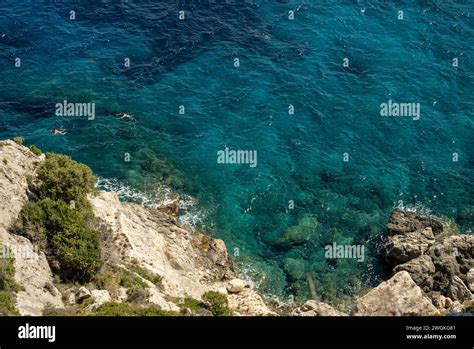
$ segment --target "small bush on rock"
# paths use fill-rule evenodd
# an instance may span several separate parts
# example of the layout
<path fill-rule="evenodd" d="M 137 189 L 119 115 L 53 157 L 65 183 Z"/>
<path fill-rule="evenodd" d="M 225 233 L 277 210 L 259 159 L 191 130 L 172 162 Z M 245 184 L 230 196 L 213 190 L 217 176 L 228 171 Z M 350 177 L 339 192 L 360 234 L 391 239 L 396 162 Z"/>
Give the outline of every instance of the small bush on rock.
<path fill-rule="evenodd" d="M 177 316 L 180 314 L 173 312 L 169 311 L 165 311 L 155 307 L 142 307 L 138 306 L 128 303 L 123 303 L 107 302 L 102 305 L 96 310 L 95 315 L 98 316 L 120 316 L 124 317 L 135 316 Z"/>
<path fill-rule="evenodd" d="M 204 293 L 202 297 L 203 300 L 206 304 L 214 316 L 230 316 L 232 315 L 231 311 L 228 306 L 228 301 L 227 296 L 219 292 L 213 291 L 209 291 Z"/>
<path fill-rule="evenodd" d="M 4 253 L 9 251 L 2 245 L 0 245 L 0 316 L 8 316 L 19 315 L 19 314 L 15 307 L 15 298 L 14 293 L 19 291 L 19 287 L 15 281 L 14 276 L 15 274 L 14 259 L 9 256 L 9 253 Z"/>
<path fill-rule="evenodd" d="M 134 272 L 141 276 L 143 278 L 153 283 L 154 285 L 159 286 L 161 285 L 162 278 L 160 275 L 154 274 L 143 268 L 135 264 L 131 264 L 130 266 L 129 264 L 129 269 Z"/>
<path fill-rule="evenodd" d="M 84 282 L 90 281 L 102 266 L 99 233 L 90 228 L 89 222 L 95 217 L 91 206 L 87 199 L 87 194 L 94 190 L 96 178 L 88 167 L 78 163 L 66 156 L 55 154 L 47 154 L 46 159 L 38 170 L 37 183 L 32 189 L 40 200 L 36 202 L 32 202 L 25 204 L 13 229 L 15 233 L 25 236 L 45 251 L 52 269 L 63 281 Z"/>
<path fill-rule="evenodd" d="M 83 202 L 86 195 L 94 190 L 96 179 L 90 168 L 83 164 L 78 163 L 67 156 L 58 154 L 53 154 L 47 153 L 46 160 L 41 166 L 38 172 L 38 179 L 41 184 L 37 189 L 37 193 L 40 198 L 49 198 L 55 200 L 61 200 L 67 203 L 73 201 L 77 204 Z"/>
<path fill-rule="evenodd" d="M 86 227 L 80 227 L 71 226 L 69 229 L 56 233 L 51 241 L 51 245 L 54 255 L 54 260 L 57 264 L 55 268 L 58 274 L 65 280 L 84 282 L 90 280 L 95 273 L 100 269 L 101 265 L 100 243 L 97 232 L 91 230 Z"/>
<path fill-rule="evenodd" d="M 42 152 L 39 148 L 34 145 L 30 145 L 29 148 L 31 152 L 37 156 L 39 156 L 43 153 Z"/>

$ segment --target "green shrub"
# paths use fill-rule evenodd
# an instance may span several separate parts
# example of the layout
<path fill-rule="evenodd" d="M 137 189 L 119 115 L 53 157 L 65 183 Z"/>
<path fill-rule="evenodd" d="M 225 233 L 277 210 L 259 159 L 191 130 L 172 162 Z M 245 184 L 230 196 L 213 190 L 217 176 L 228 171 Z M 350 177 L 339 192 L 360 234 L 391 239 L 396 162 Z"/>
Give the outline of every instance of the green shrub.
<path fill-rule="evenodd" d="M 180 304 L 181 311 L 183 314 L 187 314 L 187 310 L 192 311 L 190 312 L 194 315 L 208 315 L 209 313 L 208 305 L 205 303 L 201 301 L 192 298 L 186 297 Z"/>
<path fill-rule="evenodd" d="M 30 145 L 29 148 L 31 152 L 37 156 L 39 156 L 43 153 L 42 152 L 39 148 L 34 145 Z"/>
<path fill-rule="evenodd" d="M 125 269 L 120 270 L 119 281 L 120 286 L 127 288 L 139 287 L 142 288 L 148 288 L 148 284 L 144 281 L 137 275 Z"/>
<path fill-rule="evenodd" d="M 112 297 L 113 298 L 119 295 L 119 291 L 120 287 L 119 283 L 117 279 L 117 272 L 112 268 L 106 265 L 99 273 L 95 275 L 93 281 L 97 289 L 103 290 L 107 290 Z"/>
<path fill-rule="evenodd" d="M 209 291 L 204 293 L 202 297 L 203 300 L 206 304 L 214 316 L 230 316 L 232 315 L 231 311 L 228 306 L 228 301 L 227 296 L 219 292 L 213 291 Z"/>
<path fill-rule="evenodd" d="M 79 209 L 73 207 L 63 201 L 47 199 L 45 199 L 38 202 L 38 205 L 44 213 L 45 219 L 43 223 L 45 228 L 49 231 L 50 237 L 54 236 L 56 232 L 60 232 L 70 230 L 75 230 L 86 227 L 86 222 L 93 217 L 93 211 L 86 208 L 84 206 Z"/>
<path fill-rule="evenodd" d="M 38 179 L 41 184 L 37 189 L 37 193 L 40 198 L 49 198 L 55 200 L 61 200 L 67 203 L 74 201 L 78 204 L 83 203 L 86 195 L 94 190 L 96 179 L 90 168 L 83 164 L 78 163 L 65 155 L 47 153 L 45 162 L 41 166 L 38 172 Z"/>
<path fill-rule="evenodd" d="M 87 199 L 87 194 L 94 190 L 96 178 L 88 167 L 73 160 L 69 156 L 54 154 L 47 154 L 46 159 L 38 170 L 37 183 L 33 190 L 41 200 L 34 203 L 27 203 L 23 208 L 13 229 L 18 234 L 25 236 L 45 251 L 53 271 L 65 281 L 84 282 L 90 281 L 102 266 L 99 233 L 90 228 L 89 222 L 95 217 L 91 206 Z"/>
<path fill-rule="evenodd" d="M 177 316 L 180 315 L 174 312 L 165 311 L 155 307 L 141 307 L 128 303 L 123 303 L 107 302 L 102 305 L 96 310 L 95 315 L 98 316 L 120 316 L 124 317 L 135 316 Z"/>
<path fill-rule="evenodd" d="M 474 301 L 470 301 L 472 302 L 467 302 L 467 304 L 464 304 L 462 310 L 464 312 L 474 313 Z"/>
<path fill-rule="evenodd" d="M 72 227 L 67 230 L 55 234 L 51 241 L 51 245 L 54 256 L 54 260 L 57 264 L 53 263 L 57 273 L 65 280 L 84 282 L 89 281 L 100 268 L 102 263 L 101 260 L 100 243 L 98 233 L 86 227 Z"/>
<path fill-rule="evenodd" d="M 28 238 L 43 249 L 46 253 L 52 269 L 57 274 L 64 280 L 71 281 L 85 282 L 91 279 L 101 266 L 100 242 L 98 233 L 87 226 L 85 219 L 94 214 L 86 209 L 79 210 L 74 208 L 62 201 L 48 199 L 44 199 L 36 203 L 28 203 L 24 206 L 14 227 L 14 231 Z"/>
<path fill-rule="evenodd" d="M 19 315 L 14 303 L 14 297 L 12 293 L 4 291 L 0 291 L 0 316 L 14 316 Z"/>
<path fill-rule="evenodd" d="M 31 174 L 27 174 L 26 177 L 26 179 L 28 187 L 32 187 L 33 183 L 33 178 Z"/>
<path fill-rule="evenodd" d="M 0 312 L 0 316 L 20 315 L 19 314 L 15 307 L 15 297 L 14 293 L 19 291 L 19 287 L 15 281 L 14 276 L 15 274 L 14 259 L 9 256 L 10 251 L 6 249 L 3 245 L 0 245 Z"/>
<path fill-rule="evenodd" d="M 123 287 L 127 288 L 127 300 L 131 302 L 137 303 L 141 303 L 145 302 L 148 297 L 148 293 L 147 288 L 149 288 L 148 284 L 143 280 L 142 281 L 141 277 L 130 271 L 125 269 L 121 269 L 119 276 L 119 285 Z"/>
<path fill-rule="evenodd" d="M 195 312 L 200 310 L 204 308 L 206 308 L 206 304 L 198 300 L 191 298 L 187 297 L 183 299 L 182 307 L 190 309 L 190 310 Z"/>
<path fill-rule="evenodd" d="M 62 317 L 69 316 L 84 316 L 89 315 L 87 311 L 81 307 L 75 307 L 57 308 L 47 307 L 43 310 L 42 315 L 45 316 L 64 316 Z"/>
<path fill-rule="evenodd" d="M 133 303 L 139 304 L 143 304 L 146 303 L 149 296 L 148 290 L 140 287 L 134 287 L 127 289 L 127 301 Z"/>
<path fill-rule="evenodd" d="M 36 245 L 38 245 L 42 250 L 46 250 L 47 246 L 47 232 L 45 224 L 46 220 L 46 216 L 44 211 L 38 203 L 28 202 L 22 208 L 17 220 L 12 228 L 13 233 L 24 236 Z"/>
<path fill-rule="evenodd" d="M 0 245 L 0 291 L 6 291 L 17 292 L 19 288 L 14 278 L 15 274 L 14 258 L 11 255 L 11 251 L 3 245 Z"/>
<path fill-rule="evenodd" d="M 143 278 L 153 283 L 154 285 L 159 286 L 161 285 L 162 278 L 160 275 L 154 274 L 139 266 L 135 264 L 132 264 L 128 266 L 129 269 L 134 272 L 141 276 Z"/>

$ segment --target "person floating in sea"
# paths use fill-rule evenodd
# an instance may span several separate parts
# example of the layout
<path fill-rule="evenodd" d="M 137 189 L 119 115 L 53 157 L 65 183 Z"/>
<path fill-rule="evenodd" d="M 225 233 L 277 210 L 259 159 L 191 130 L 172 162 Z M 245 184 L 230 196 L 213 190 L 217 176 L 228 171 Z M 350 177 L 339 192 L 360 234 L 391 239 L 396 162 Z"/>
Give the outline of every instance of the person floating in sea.
<path fill-rule="evenodd" d="M 133 116 L 127 113 L 121 112 L 120 112 L 116 114 L 117 115 L 115 116 L 121 120 L 134 120 Z"/>
<path fill-rule="evenodd" d="M 52 128 L 52 130 L 51 130 L 54 136 L 55 135 L 63 135 L 67 134 L 67 131 L 65 130 L 60 129 L 56 128 Z"/>

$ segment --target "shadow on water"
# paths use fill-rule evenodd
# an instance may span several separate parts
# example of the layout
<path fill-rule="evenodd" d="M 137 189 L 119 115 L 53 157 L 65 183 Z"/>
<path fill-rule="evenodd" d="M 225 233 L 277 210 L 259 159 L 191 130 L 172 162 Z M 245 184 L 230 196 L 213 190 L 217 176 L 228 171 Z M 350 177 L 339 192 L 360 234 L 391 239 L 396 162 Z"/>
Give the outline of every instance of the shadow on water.
<path fill-rule="evenodd" d="M 201 1 L 177 1 L 169 0 L 157 2 L 144 1 L 140 2 L 128 2 L 104 1 L 98 2 L 90 0 L 73 4 L 76 12 L 76 22 L 90 29 L 100 30 L 108 26 L 145 36 L 151 53 L 144 57 L 134 57 L 134 65 L 129 68 L 122 68 L 108 64 L 101 64 L 100 68 L 110 74 L 124 75 L 134 82 L 142 84 L 151 84 L 156 82 L 163 74 L 171 72 L 181 65 L 191 60 L 198 54 L 215 45 L 224 45 L 225 42 L 238 43 L 240 47 L 253 48 L 258 42 L 252 34 L 263 30 L 264 25 L 258 16 L 254 5 L 246 2 Z M 67 2 L 50 4 L 51 8 L 58 13 L 62 14 L 70 12 L 70 6 Z"/>

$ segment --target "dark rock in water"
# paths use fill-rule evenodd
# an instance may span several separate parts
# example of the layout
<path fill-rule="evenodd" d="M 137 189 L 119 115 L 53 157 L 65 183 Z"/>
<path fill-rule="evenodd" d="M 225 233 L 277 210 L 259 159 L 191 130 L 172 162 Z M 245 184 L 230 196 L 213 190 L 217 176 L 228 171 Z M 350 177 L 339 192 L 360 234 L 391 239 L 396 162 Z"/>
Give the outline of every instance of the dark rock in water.
<path fill-rule="evenodd" d="M 294 246 L 302 244 L 308 241 L 315 232 L 319 225 L 318 221 L 313 217 L 306 216 L 299 220 L 297 225 L 291 227 L 282 234 L 275 242 L 275 247 L 280 248 L 290 248 Z"/>
<path fill-rule="evenodd" d="M 180 206 L 180 201 L 179 197 L 178 197 L 171 199 L 167 200 L 160 205 L 159 209 L 172 216 L 176 216 L 179 212 Z"/>
<path fill-rule="evenodd" d="M 474 224 L 474 205 L 471 205 L 461 210 L 458 214 L 457 221 L 461 224 L 468 226 Z"/>
<path fill-rule="evenodd" d="M 396 210 L 394 210 L 391 216 L 387 227 L 389 235 L 400 235 L 425 229 L 426 228 L 431 228 L 434 235 L 436 236 L 442 232 L 443 232 L 443 224 L 435 219 L 421 216 L 414 212 L 407 212 Z"/>
<path fill-rule="evenodd" d="M 284 270 L 288 278 L 292 281 L 296 281 L 301 279 L 304 278 L 305 274 L 305 266 L 304 261 L 298 259 L 292 258 L 286 258 L 284 261 Z"/>
<path fill-rule="evenodd" d="M 473 296 L 469 289 L 470 279 L 468 274 L 474 266 L 474 235 L 458 235 L 452 227 L 434 218 L 420 216 L 413 212 L 404 212 L 396 210 L 392 213 L 388 227 L 388 238 L 381 251 L 387 263 L 393 267 L 393 274 L 403 271 L 408 272 L 415 283 L 436 302 L 435 298 L 441 295 L 449 298 L 449 302 L 453 301 L 461 303 L 472 300 Z"/>

